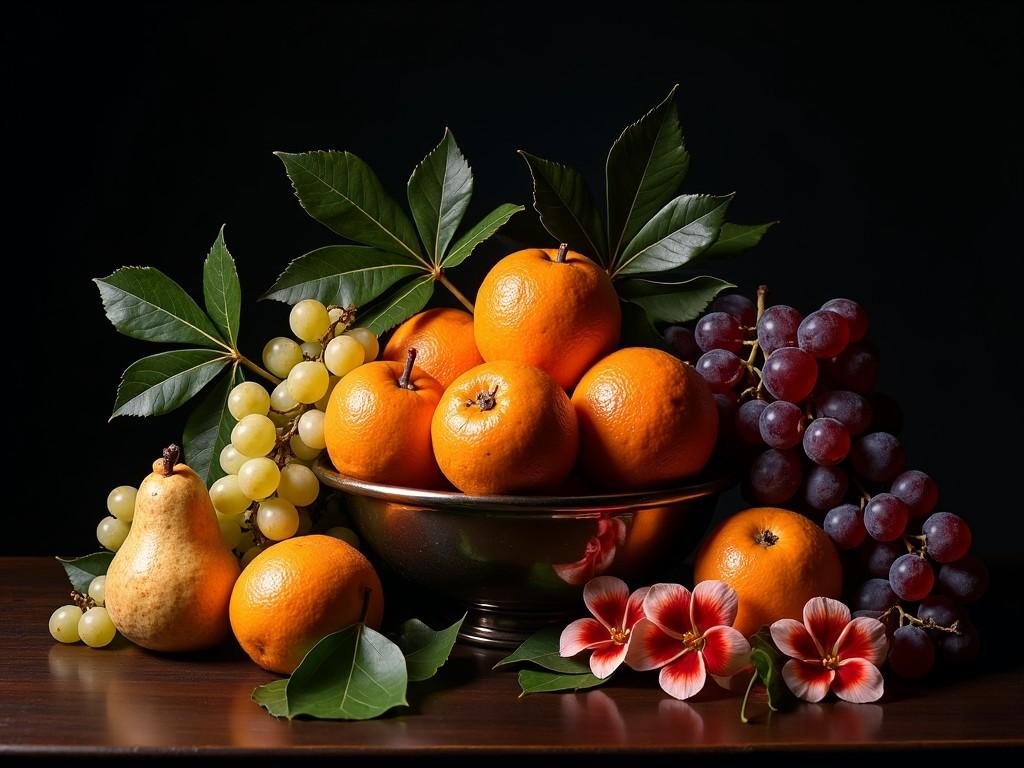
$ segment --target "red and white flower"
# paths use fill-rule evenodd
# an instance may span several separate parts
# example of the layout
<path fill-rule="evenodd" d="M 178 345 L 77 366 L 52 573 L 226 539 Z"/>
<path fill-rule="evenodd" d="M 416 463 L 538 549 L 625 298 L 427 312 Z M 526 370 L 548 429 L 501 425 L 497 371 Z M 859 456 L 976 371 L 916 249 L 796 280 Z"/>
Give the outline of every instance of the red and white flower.
<path fill-rule="evenodd" d="M 631 595 L 625 582 L 615 577 L 601 576 L 590 580 L 584 587 L 583 594 L 585 604 L 595 618 L 585 618 L 574 621 L 562 631 L 559 652 L 562 657 L 574 656 L 585 650 L 591 650 L 590 667 L 595 677 L 606 678 L 620 666 L 627 654 L 634 625 L 643 618 L 642 604 L 648 591 L 647 587 L 636 590 Z"/>
<path fill-rule="evenodd" d="M 679 584 L 656 584 L 650 588 L 643 603 L 644 618 L 634 626 L 626 663 L 634 669 L 642 671 L 660 668 L 659 683 L 665 692 L 678 699 L 686 699 L 703 690 L 708 674 L 718 678 L 728 678 L 748 663 L 751 649 L 745 637 L 731 626 L 737 615 L 738 599 L 736 592 L 724 582 L 711 580 L 698 583 L 692 592 Z"/>
<path fill-rule="evenodd" d="M 841 699 L 855 703 L 874 702 L 883 695 L 883 678 L 878 668 L 887 655 L 888 643 L 884 625 L 875 618 L 859 617 L 851 620 L 851 612 L 847 606 L 837 600 L 817 596 L 806 603 L 803 610 L 803 623 L 790 619 L 780 619 L 770 626 L 772 639 L 781 652 L 791 658 L 782 668 L 782 676 L 794 696 L 809 702 L 820 702 L 830 689 Z"/>
<path fill-rule="evenodd" d="M 581 585 L 608 570 L 615 558 L 617 548 L 624 543 L 626 536 L 626 525 L 620 518 L 604 518 L 597 521 L 596 534 L 589 539 L 579 560 L 571 563 L 553 564 L 552 567 L 558 577 L 567 583 L 573 585 Z"/>

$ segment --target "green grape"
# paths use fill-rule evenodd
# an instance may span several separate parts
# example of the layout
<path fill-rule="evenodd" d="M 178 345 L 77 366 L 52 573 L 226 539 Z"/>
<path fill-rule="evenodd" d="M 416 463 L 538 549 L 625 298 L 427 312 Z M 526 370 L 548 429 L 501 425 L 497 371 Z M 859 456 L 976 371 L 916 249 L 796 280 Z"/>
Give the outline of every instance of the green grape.
<path fill-rule="evenodd" d="M 298 433 L 303 443 L 311 448 L 321 450 L 326 447 L 324 432 L 324 419 L 325 415 L 322 410 L 312 409 L 305 412 L 300 418 L 298 424 Z"/>
<path fill-rule="evenodd" d="M 303 443 L 299 435 L 293 435 L 290 439 L 289 445 L 291 450 L 295 457 L 303 461 L 311 461 L 320 455 L 320 449 L 315 449 Z"/>
<path fill-rule="evenodd" d="M 322 411 L 326 411 L 331 395 L 335 387 L 340 380 L 340 377 L 331 375 L 329 379 L 328 389 L 324 396 L 313 404 L 315 408 Z"/>
<path fill-rule="evenodd" d="M 241 558 L 240 564 L 243 569 L 255 558 L 265 550 L 266 546 L 253 546 L 245 551 Z"/>
<path fill-rule="evenodd" d="M 93 578 L 87 589 L 88 596 L 99 606 L 103 606 L 105 601 L 105 575 L 100 575 Z"/>
<path fill-rule="evenodd" d="M 288 375 L 287 381 L 288 391 L 292 398 L 300 403 L 311 404 L 322 398 L 326 394 L 329 384 L 329 374 L 323 363 L 316 361 L 303 361 L 295 366 Z"/>
<path fill-rule="evenodd" d="M 97 527 L 97 538 L 100 544 L 110 551 L 116 552 L 122 545 L 130 530 L 129 525 L 115 517 L 110 516 L 102 519 Z"/>
<path fill-rule="evenodd" d="M 236 474 L 243 463 L 252 457 L 247 456 L 239 451 L 233 444 L 229 443 L 222 450 L 219 457 L 219 463 L 224 472 L 228 474 Z"/>
<path fill-rule="evenodd" d="M 279 541 L 292 537 L 298 529 L 300 521 L 297 509 L 290 501 L 278 497 L 274 497 L 260 503 L 257 515 L 257 524 L 261 532 L 269 539 Z"/>
<path fill-rule="evenodd" d="M 249 507 L 252 499 L 243 492 L 237 475 L 230 474 L 216 480 L 209 490 L 211 500 L 216 511 L 220 514 L 226 516 L 235 516 L 240 514 Z M 251 459 L 247 459 L 239 470 L 245 466 Z"/>
<path fill-rule="evenodd" d="M 235 419 L 239 420 L 251 414 L 267 415 L 270 407 L 270 397 L 265 387 L 256 382 L 242 382 L 234 387 L 231 391 L 228 398 L 228 410 Z"/>
<path fill-rule="evenodd" d="M 338 307 L 334 307 L 328 310 L 329 322 L 333 324 L 339 322 L 343 314 L 342 308 Z"/>
<path fill-rule="evenodd" d="M 365 355 L 364 358 L 365 362 L 370 362 L 376 360 L 379 352 L 379 343 L 376 335 L 371 331 L 365 328 L 355 328 L 348 331 L 346 331 L 344 335 L 354 338 L 363 346 Z"/>
<path fill-rule="evenodd" d="M 137 488 L 130 486 L 124 485 L 114 488 L 109 494 L 107 500 L 107 508 L 111 515 L 126 523 L 131 522 L 133 518 L 137 494 Z"/>
<path fill-rule="evenodd" d="M 319 359 L 322 354 L 324 349 L 322 344 L 317 341 L 313 341 L 309 342 L 305 342 L 300 345 L 304 358 L 314 360 Z"/>
<path fill-rule="evenodd" d="M 330 528 L 326 531 L 326 535 L 339 539 L 358 549 L 360 545 L 360 541 L 358 536 L 354 531 L 349 528 L 340 526 Z"/>
<path fill-rule="evenodd" d="M 74 643 L 80 641 L 79 628 L 79 622 L 83 614 L 82 610 L 77 605 L 65 605 L 54 611 L 49 620 L 49 630 L 52 637 L 60 643 Z"/>
<path fill-rule="evenodd" d="M 303 507 L 312 504 L 316 499 L 319 493 L 319 482 L 313 472 L 306 466 L 296 463 L 288 463 L 281 471 L 280 483 L 278 489 L 278 495 L 298 506 Z"/>
<path fill-rule="evenodd" d="M 367 353 L 362 344 L 353 335 L 342 335 L 331 340 L 324 350 L 324 362 L 330 372 L 338 376 L 343 376 L 363 364 Z"/>
<path fill-rule="evenodd" d="M 220 517 L 219 515 L 218 521 L 221 537 L 228 549 L 234 549 L 238 547 L 242 538 L 242 532 L 238 523 L 230 518 Z"/>
<path fill-rule="evenodd" d="M 303 341 L 308 342 L 316 341 L 326 333 L 330 324 L 328 311 L 322 303 L 314 299 L 308 299 L 299 302 L 292 307 L 289 317 L 289 325 L 294 335 Z"/>
<path fill-rule="evenodd" d="M 237 476 L 239 488 L 248 497 L 255 500 L 265 499 L 271 496 L 277 489 L 280 479 L 280 471 L 276 463 L 268 458 L 253 458 L 243 464 Z"/>
<path fill-rule="evenodd" d="M 114 638 L 116 634 L 116 629 L 105 607 L 95 607 L 85 611 L 78 623 L 78 633 L 82 641 L 87 645 L 93 648 L 100 648 L 109 644 Z"/>
<path fill-rule="evenodd" d="M 313 525 L 311 516 L 308 510 L 304 509 L 298 509 L 299 523 L 295 536 L 304 536 L 310 533 Z"/>
<path fill-rule="evenodd" d="M 231 442 L 240 453 L 251 457 L 261 457 L 269 453 L 275 446 L 277 435 L 274 423 L 266 415 L 253 414 L 243 417 L 233 428 L 231 434 Z"/>
<path fill-rule="evenodd" d="M 265 367 L 274 375 L 280 378 L 286 377 L 292 368 L 302 360 L 302 352 L 298 343 L 286 337 L 276 337 L 267 342 L 263 350 L 262 358 Z"/>
<path fill-rule="evenodd" d="M 283 413 L 288 413 L 297 409 L 301 404 L 290 395 L 286 380 L 278 384 L 273 391 L 271 395 L 271 407 L 276 411 Z"/>

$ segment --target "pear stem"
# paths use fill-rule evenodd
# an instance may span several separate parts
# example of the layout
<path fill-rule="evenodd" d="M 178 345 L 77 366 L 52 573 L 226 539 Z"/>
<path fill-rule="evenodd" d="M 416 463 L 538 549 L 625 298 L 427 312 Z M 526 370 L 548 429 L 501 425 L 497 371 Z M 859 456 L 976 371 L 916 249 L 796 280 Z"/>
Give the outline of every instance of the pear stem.
<path fill-rule="evenodd" d="M 397 382 L 399 387 L 404 389 L 415 390 L 416 388 L 411 382 L 412 371 L 418 351 L 414 347 L 408 350 L 404 369 Z"/>
<path fill-rule="evenodd" d="M 173 475 L 174 467 L 178 462 L 181 455 L 181 450 L 179 446 L 173 443 L 162 451 L 163 461 L 164 462 L 162 474 L 166 477 Z"/>
<path fill-rule="evenodd" d="M 566 260 L 569 247 L 567 243 L 561 243 L 558 248 L 555 258 L 556 263 L 564 263 Z"/>

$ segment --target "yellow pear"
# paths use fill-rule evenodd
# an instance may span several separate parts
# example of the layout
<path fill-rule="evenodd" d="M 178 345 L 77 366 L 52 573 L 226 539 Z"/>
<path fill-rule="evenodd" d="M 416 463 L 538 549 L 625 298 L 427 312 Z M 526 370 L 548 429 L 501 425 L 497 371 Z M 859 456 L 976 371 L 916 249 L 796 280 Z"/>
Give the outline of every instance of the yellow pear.
<path fill-rule="evenodd" d="M 116 553 L 107 571 L 105 605 L 117 629 L 132 642 L 152 650 L 173 652 L 197 650 L 219 644 L 229 633 L 229 602 L 233 586 L 240 572 L 237 560 L 222 541 L 217 519 L 205 484 L 188 465 L 177 463 L 181 450 L 172 444 L 153 465 L 153 472 L 140 484 L 132 527 L 121 548 Z"/>

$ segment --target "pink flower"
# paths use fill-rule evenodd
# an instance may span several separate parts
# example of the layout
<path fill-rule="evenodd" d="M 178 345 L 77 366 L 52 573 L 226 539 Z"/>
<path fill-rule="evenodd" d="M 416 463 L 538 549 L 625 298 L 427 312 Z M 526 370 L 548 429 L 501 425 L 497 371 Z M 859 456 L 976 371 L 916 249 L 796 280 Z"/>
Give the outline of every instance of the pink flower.
<path fill-rule="evenodd" d="M 573 585 L 582 585 L 594 577 L 600 575 L 608 569 L 614 560 L 617 548 L 624 543 L 626 535 L 626 525 L 620 518 L 605 518 L 597 521 L 596 535 L 591 537 L 586 544 L 581 558 L 573 563 L 557 564 L 551 565 L 557 576 L 567 583 Z"/>
<path fill-rule="evenodd" d="M 852 620 L 849 608 L 838 600 L 816 596 L 806 603 L 803 610 L 803 623 L 790 619 L 780 619 L 770 626 L 772 639 L 781 652 L 792 658 L 783 666 L 782 675 L 787 685 L 795 696 L 809 702 L 820 702 L 831 688 L 840 699 L 855 703 L 874 702 L 883 695 L 883 679 L 878 667 L 886 657 L 888 642 L 883 624 L 874 618 L 860 617 Z"/>
<path fill-rule="evenodd" d="M 573 622 L 561 633 L 559 653 L 563 657 L 573 656 L 584 650 L 591 650 L 590 667 L 595 677 L 606 678 L 620 666 L 626 656 L 633 627 L 643 617 L 642 604 L 649 588 L 641 588 L 630 594 L 626 583 L 615 577 L 602 576 L 590 580 L 583 589 L 584 602 L 595 618 L 584 618 Z"/>
<path fill-rule="evenodd" d="M 740 632 L 731 626 L 737 614 L 738 596 L 731 587 L 720 581 L 703 581 L 695 586 L 693 592 L 677 584 L 656 584 L 650 588 L 643 603 L 644 618 L 634 626 L 626 663 L 640 671 L 661 668 L 659 683 L 665 692 L 678 699 L 690 698 L 704 688 L 708 673 L 717 678 L 728 678 L 749 662 L 750 645 Z"/>

